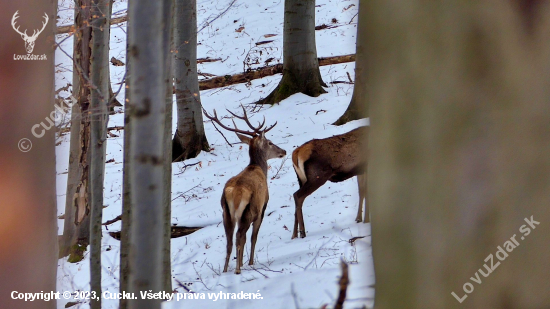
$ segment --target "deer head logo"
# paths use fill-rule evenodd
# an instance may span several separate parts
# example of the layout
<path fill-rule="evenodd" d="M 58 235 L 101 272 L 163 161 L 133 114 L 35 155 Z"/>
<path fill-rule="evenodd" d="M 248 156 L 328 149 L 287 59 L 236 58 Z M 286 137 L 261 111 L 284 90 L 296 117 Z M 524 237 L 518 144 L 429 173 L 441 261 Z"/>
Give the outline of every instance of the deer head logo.
<path fill-rule="evenodd" d="M 16 27 L 15 19 L 19 18 L 18 13 L 18 11 L 16 11 L 12 18 L 12 19 L 11 23 L 13 28 L 17 33 L 21 35 L 22 38 L 25 42 L 25 46 L 27 53 L 31 54 L 33 50 L 35 45 L 35 42 L 38 36 L 44 29 L 49 19 L 46 13 L 44 14 L 45 21 L 43 22 L 42 29 L 38 31 L 37 30 L 33 30 L 33 34 L 30 36 L 27 35 L 26 30 L 23 32 L 19 31 L 19 26 Z"/>

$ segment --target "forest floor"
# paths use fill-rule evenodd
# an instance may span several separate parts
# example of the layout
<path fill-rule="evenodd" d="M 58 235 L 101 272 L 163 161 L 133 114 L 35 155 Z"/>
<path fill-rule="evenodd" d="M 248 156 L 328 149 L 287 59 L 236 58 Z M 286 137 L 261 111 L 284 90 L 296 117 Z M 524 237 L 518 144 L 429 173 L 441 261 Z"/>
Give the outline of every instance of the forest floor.
<path fill-rule="evenodd" d="M 254 107 L 252 103 L 269 94 L 281 78 L 280 74 L 253 80 L 249 83 L 201 91 L 201 101 L 207 111 L 217 110 L 219 117 L 229 116 L 226 109 L 239 113 L 240 103 L 249 109 L 252 122 L 266 118 L 266 124 L 279 123 L 267 136 L 276 144 L 287 151 L 286 158 L 269 160 L 268 182 L 270 198 L 258 239 L 254 267 L 247 265 L 250 247 L 250 234 L 245 247 L 242 275 L 235 275 L 235 249 L 229 265 L 229 272 L 222 273 L 226 242 L 220 203 L 221 190 L 228 179 L 237 174 L 248 164 L 248 147 L 240 143 L 233 133 L 223 132 L 231 145 L 215 130 L 210 121 L 205 121 L 205 130 L 212 151 L 202 153 L 196 158 L 173 164 L 172 201 L 172 225 L 203 228 L 171 240 L 173 288 L 178 292 L 214 293 L 229 292 L 261 293 L 261 300 L 185 300 L 165 302 L 162 308 L 258 308 L 319 308 L 328 303 L 331 308 L 337 297 L 341 258 L 349 264 L 349 285 L 345 308 L 373 307 L 374 277 L 371 248 L 370 225 L 354 222 L 358 205 L 357 183 L 355 178 L 339 183 L 327 183 L 306 199 L 303 207 L 307 238 L 291 240 L 294 217 L 293 193 L 299 188 L 290 158 L 291 152 L 306 141 L 343 133 L 362 125 L 368 124 L 368 120 L 354 121 L 338 127 L 331 125 L 347 108 L 353 91 L 353 84 L 334 81 L 349 81 L 348 75 L 354 77 L 354 62 L 320 67 L 323 80 L 328 84 L 327 93 L 315 98 L 298 93 L 276 105 Z M 203 77 L 231 75 L 282 62 L 283 1 L 248 0 L 235 2 L 224 15 L 216 18 L 233 1 L 227 0 L 198 0 L 199 41 L 198 58 L 222 59 L 197 65 Z M 318 58 L 355 54 L 358 0 L 317 0 L 316 5 L 316 25 L 329 25 L 316 31 Z M 107 143 L 103 222 L 113 219 L 122 213 L 122 167 L 124 130 L 112 131 Z M 120 230 L 120 221 L 103 226 L 102 255 L 102 291 L 118 292 L 120 242 L 109 234 Z M 65 258 L 58 260 L 58 291 L 89 291 L 89 256 L 87 251 L 84 261 L 69 264 Z M 58 215 L 64 214 L 68 161 L 69 133 L 58 137 L 56 150 Z M 111 27 L 111 56 L 125 62 L 126 22 Z M 72 61 L 58 50 L 56 54 L 56 89 L 64 87 L 72 81 Z M 72 1 L 60 0 L 59 26 L 72 23 Z M 111 81 L 115 93 L 121 86 L 125 66 L 111 66 Z M 117 112 L 109 118 L 109 127 L 123 126 L 122 108 L 117 107 Z M 115 16 L 125 16 L 127 2 L 116 0 L 113 12 Z M 118 301 L 103 299 L 103 308 L 118 308 Z M 72 37 L 61 44 L 64 50 L 71 55 Z M 89 303 L 83 302 L 70 308 L 89 308 Z M 58 94 L 67 99 L 70 93 L 65 90 Z M 116 98 L 124 103 L 124 90 Z M 63 230 L 63 221 L 59 219 L 59 235 Z M 60 300 L 58 305 L 61 309 L 67 301 Z M 62 34 L 56 39 L 63 40 L 68 35 Z M 263 44 L 255 44 L 266 40 L 273 41 Z"/>

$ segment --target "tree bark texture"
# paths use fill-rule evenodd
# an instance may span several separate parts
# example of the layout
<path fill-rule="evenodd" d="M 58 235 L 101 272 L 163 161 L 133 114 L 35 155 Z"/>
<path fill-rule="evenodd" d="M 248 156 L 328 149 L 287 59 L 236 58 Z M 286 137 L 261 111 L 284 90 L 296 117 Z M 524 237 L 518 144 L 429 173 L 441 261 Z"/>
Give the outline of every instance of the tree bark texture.
<path fill-rule="evenodd" d="M 90 224 L 89 177 L 89 169 L 90 111 L 90 92 L 91 82 L 89 78 L 91 53 L 90 46 L 92 35 L 92 28 L 83 26 L 91 22 L 91 0 L 78 0 L 75 7 L 75 23 L 77 30 L 74 36 L 75 43 L 73 57 L 73 95 L 78 102 L 72 107 L 71 124 L 71 133 L 67 190 L 63 239 L 61 254 L 63 256 L 69 255 L 68 262 L 77 262 L 83 260 L 83 255 L 89 243 Z"/>
<path fill-rule="evenodd" d="M 140 22 L 131 23 L 128 36 L 129 46 L 128 57 L 130 81 L 129 88 L 131 100 L 126 103 L 130 105 L 130 117 L 132 124 L 132 131 L 129 148 L 131 211 L 129 266 L 129 290 L 136 293 L 147 290 L 158 292 L 163 289 L 163 240 L 165 223 L 165 207 L 163 207 L 164 187 L 164 169 L 163 160 L 165 143 L 163 138 L 166 107 L 166 65 L 163 45 L 166 41 L 163 37 L 163 30 L 170 21 L 164 19 L 165 6 L 169 4 L 169 0 L 161 1 L 135 0 L 129 3 L 129 18 Z M 130 299 L 127 307 L 132 309 L 145 308 L 160 308 L 160 300 L 148 299 Z"/>
<path fill-rule="evenodd" d="M 368 83 L 366 79 L 367 59 L 368 56 L 365 51 L 366 37 L 368 29 L 367 26 L 367 21 L 360 17 L 364 15 L 361 11 L 362 7 L 366 6 L 365 0 L 361 0 L 359 3 L 359 11 L 357 33 L 355 68 L 355 82 L 352 97 L 349 106 L 341 117 L 333 124 L 336 125 L 342 125 L 350 121 L 368 117 L 369 103 L 367 99 L 367 95 Z"/>
<path fill-rule="evenodd" d="M 446 1 L 410 1 L 406 2 L 368 1 L 360 19 L 367 19 L 368 31 L 366 37 L 371 125 L 368 181 L 372 215 L 372 241 L 376 280 L 375 308 L 550 308 L 550 269 L 547 264 L 550 259 L 550 155 L 550 61 L 550 13 L 548 1 L 502 1 L 484 0 L 457 4 Z M 536 6 L 527 14 L 521 8 L 528 5 Z"/>
<path fill-rule="evenodd" d="M 315 37 L 315 0 L 285 0 L 284 13 L 283 48 L 283 75 L 279 84 L 266 98 L 259 101 L 258 103 L 265 104 L 274 104 L 283 100 L 293 94 L 300 92 L 312 97 L 316 97 L 323 93 L 327 93 L 321 86 L 327 86 L 322 80 L 319 69 L 319 64 L 317 60 L 317 55 Z"/>
<path fill-rule="evenodd" d="M 92 11 L 92 28 L 90 78 L 93 88 L 90 93 L 91 102 L 90 129 L 90 166 L 89 171 L 90 193 L 89 198 L 91 211 L 90 216 L 90 268 L 91 290 L 101 296 L 101 248 L 102 230 L 103 188 L 105 170 L 106 140 L 106 127 L 108 118 L 109 90 L 110 79 L 109 74 L 109 65 L 110 13 L 110 0 L 93 0 Z M 101 309 L 101 297 L 97 301 L 90 301 L 90 308 L 95 309 Z"/>
<path fill-rule="evenodd" d="M 174 76 L 177 110 L 177 128 L 173 138 L 172 155 L 172 161 L 182 161 L 187 159 L 196 157 L 202 150 L 208 151 L 209 147 L 204 130 L 199 88 L 197 69 L 197 31 L 196 0 L 187 1 L 183 0 L 175 0 L 174 47 Z"/>

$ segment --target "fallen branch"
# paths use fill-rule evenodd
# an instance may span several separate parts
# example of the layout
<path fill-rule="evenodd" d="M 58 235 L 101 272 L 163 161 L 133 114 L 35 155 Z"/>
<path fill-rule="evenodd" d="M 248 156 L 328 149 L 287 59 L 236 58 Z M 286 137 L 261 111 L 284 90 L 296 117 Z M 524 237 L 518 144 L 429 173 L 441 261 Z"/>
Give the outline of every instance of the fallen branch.
<path fill-rule="evenodd" d="M 342 259 L 341 263 L 342 275 L 339 281 L 339 293 L 334 309 L 342 309 L 346 297 L 348 284 L 349 284 L 348 271 L 348 266 Z"/>
<path fill-rule="evenodd" d="M 56 30 L 56 34 L 58 34 L 71 33 L 75 31 L 75 27 L 73 23 L 72 25 L 59 26 Z M 111 18 L 110 23 L 110 25 L 113 25 L 125 22 L 127 21 L 127 15 L 124 15 L 124 16 L 113 18 Z"/>

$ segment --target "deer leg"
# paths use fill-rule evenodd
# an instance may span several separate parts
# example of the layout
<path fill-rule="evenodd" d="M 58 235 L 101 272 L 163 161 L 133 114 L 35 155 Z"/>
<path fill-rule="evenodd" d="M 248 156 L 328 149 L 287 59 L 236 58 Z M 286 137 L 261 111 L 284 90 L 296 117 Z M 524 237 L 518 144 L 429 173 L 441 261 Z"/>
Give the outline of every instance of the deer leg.
<path fill-rule="evenodd" d="M 238 228 L 236 237 L 237 257 L 237 265 L 236 269 L 235 274 L 240 274 L 243 263 L 244 248 L 246 240 L 246 233 L 249 227 L 249 222 L 245 222 L 241 221 Z"/>
<path fill-rule="evenodd" d="M 297 230 L 299 230 L 301 239 L 302 238 L 306 237 L 305 227 L 303 218 L 302 207 L 305 198 L 314 192 L 325 183 L 330 177 L 324 177 L 319 175 L 314 177 L 308 177 L 308 180 L 301 186 L 299 190 L 294 193 L 295 207 L 295 223 L 292 238 L 293 239 L 297 237 Z"/>
<path fill-rule="evenodd" d="M 235 222 L 232 220 L 224 200 L 223 198 L 222 203 L 225 204 L 223 209 L 223 221 L 225 230 L 227 246 L 226 249 L 227 250 L 224 269 L 223 272 L 227 272 L 229 262 L 232 251 Z"/>
<path fill-rule="evenodd" d="M 261 225 L 267 204 L 265 204 L 263 208 L 261 216 L 253 222 L 253 227 L 251 239 L 251 251 L 249 261 L 249 265 L 253 265 L 254 263 L 254 257 L 255 247 L 259 230 Z"/>

